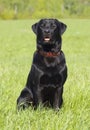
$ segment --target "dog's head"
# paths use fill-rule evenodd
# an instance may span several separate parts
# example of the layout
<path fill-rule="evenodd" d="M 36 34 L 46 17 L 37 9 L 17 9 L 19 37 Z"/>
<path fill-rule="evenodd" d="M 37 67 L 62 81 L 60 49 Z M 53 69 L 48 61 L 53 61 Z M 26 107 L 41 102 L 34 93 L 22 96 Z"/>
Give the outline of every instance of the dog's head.
<path fill-rule="evenodd" d="M 43 49 L 45 51 L 51 51 L 53 50 L 58 51 L 59 48 L 60 50 L 61 46 L 61 41 L 62 43 L 61 39 L 61 35 L 65 32 L 67 26 L 63 23 L 59 21 L 56 19 L 41 19 L 41 20 L 33 25 L 32 24 L 32 28 L 33 32 L 37 35 L 37 48 L 39 49 Z M 57 50 L 54 49 L 57 48 Z"/>

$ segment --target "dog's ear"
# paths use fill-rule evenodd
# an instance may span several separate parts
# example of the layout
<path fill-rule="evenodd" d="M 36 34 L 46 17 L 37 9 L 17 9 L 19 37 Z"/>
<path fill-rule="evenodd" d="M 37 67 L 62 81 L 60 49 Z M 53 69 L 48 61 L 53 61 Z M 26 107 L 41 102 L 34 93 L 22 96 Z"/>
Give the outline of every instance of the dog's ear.
<path fill-rule="evenodd" d="M 60 34 L 61 32 L 61 35 L 66 31 L 67 25 L 61 22 L 60 21 L 61 26 L 60 24 L 61 29 Z"/>
<path fill-rule="evenodd" d="M 37 34 L 37 29 L 38 23 L 36 23 L 32 25 L 32 29 L 35 34 Z"/>
<path fill-rule="evenodd" d="M 58 26 L 59 26 L 60 34 L 61 35 L 64 33 L 67 27 L 67 25 L 61 22 L 56 19 Z"/>

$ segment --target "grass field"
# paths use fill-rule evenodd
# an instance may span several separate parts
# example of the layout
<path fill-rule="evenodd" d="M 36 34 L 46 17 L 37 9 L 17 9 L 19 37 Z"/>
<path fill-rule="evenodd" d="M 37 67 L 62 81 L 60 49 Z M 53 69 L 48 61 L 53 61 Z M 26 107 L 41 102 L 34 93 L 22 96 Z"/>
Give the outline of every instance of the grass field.
<path fill-rule="evenodd" d="M 68 77 L 67 81 L 64 86 L 64 92 L 63 96 L 64 100 L 64 103 L 62 107 L 59 112 L 55 112 L 55 111 L 49 108 L 46 108 L 38 107 L 38 109 L 34 111 L 32 108 L 30 108 L 24 111 L 17 112 L 16 107 L 16 102 L 18 95 L 19 97 L 20 92 L 24 87 L 32 61 L 33 53 L 34 52 L 36 47 L 35 40 L 35 36 L 31 29 L 31 25 L 36 21 L 34 20 L 30 20 L 4 21 L 0 21 L 0 99 L 0 130 L 90 130 L 90 20 L 66 19 L 61 20 L 66 23 L 68 27 L 67 30 L 63 36 L 63 46 L 62 50 L 63 50 L 66 56 L 68 68 Z"/>

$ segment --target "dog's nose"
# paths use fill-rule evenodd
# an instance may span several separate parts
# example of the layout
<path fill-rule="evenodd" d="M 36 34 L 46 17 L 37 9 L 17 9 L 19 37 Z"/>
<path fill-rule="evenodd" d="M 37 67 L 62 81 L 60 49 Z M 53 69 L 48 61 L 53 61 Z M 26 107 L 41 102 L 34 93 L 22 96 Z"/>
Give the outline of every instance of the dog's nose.
<path fill-rule="evenodd" d="M 46 28 L 45 33 L 50 33 L 49 29 L 47 29 Z"/>

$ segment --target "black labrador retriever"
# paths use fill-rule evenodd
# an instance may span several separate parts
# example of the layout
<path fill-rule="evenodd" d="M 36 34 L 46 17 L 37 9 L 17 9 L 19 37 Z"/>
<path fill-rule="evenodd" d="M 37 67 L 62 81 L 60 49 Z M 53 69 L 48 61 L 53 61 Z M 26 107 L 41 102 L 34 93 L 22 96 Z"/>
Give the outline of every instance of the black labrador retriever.
<path fill-rule="evenodd" d="M 67 76 L 67 68 L 64 53 L 61 51 L 62 41 L 61 35 L 65 32 L 67 26 L 63 23 L 59 21 L 56 19 L 41 19 L 41 20 L 33 25 L 32 24 L 32 29 L 35 34 L 36 34 L 37 38 L 37 49 L 35 53 L 34 52 L 32 67 L 31 65 L 31 70 L 28 76 L 27 82 L 25 88 L 22 90 L 20 95 L 18 99 L 17 98 L 17 103 L 18 109 L 22 108 L 24 109 L 31 105 L 32 105 L 36 108 L 40 102 L 41 103 L 44 105 L 48 103 L 53 108 L 58 110 L 62 104 L 63 102 L 62 93 L 63 95 L 63 86 L 66 80 Z"/>

